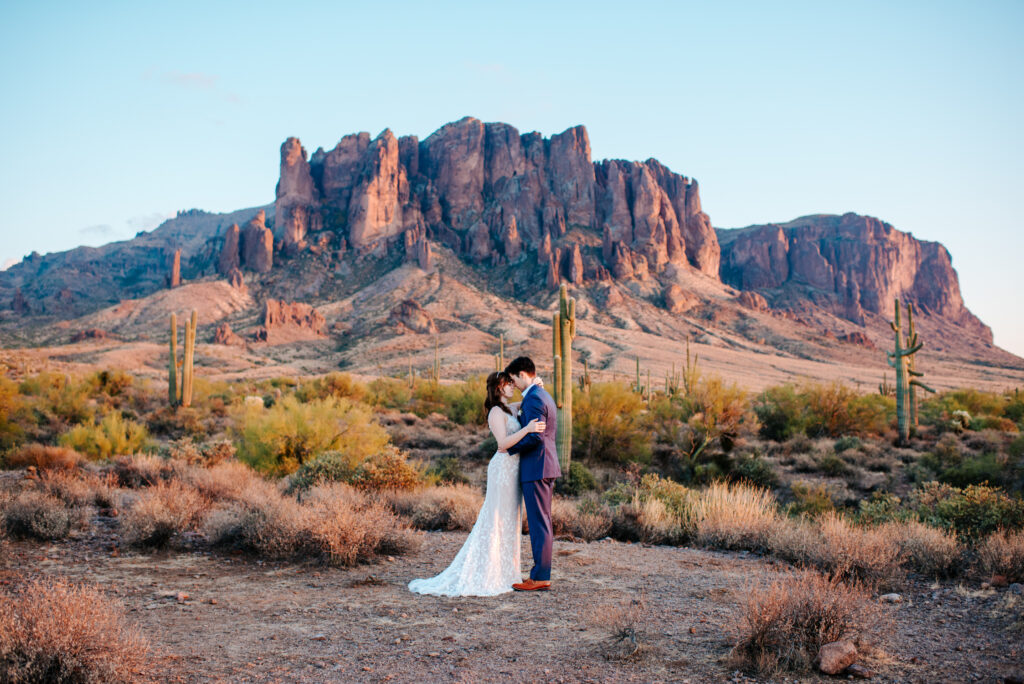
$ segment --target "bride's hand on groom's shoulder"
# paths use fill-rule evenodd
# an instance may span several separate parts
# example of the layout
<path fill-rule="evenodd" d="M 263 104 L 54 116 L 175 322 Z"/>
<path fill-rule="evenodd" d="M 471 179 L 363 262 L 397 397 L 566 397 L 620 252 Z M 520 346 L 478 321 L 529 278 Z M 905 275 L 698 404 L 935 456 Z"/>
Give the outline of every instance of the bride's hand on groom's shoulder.
<path fill-rule="evenodd" d="M 533 384 L 540 386 L 542 388 L 544 387 L 544 383 L 543 379 L 539 376 L 536 376 L 534 379 Z"/>

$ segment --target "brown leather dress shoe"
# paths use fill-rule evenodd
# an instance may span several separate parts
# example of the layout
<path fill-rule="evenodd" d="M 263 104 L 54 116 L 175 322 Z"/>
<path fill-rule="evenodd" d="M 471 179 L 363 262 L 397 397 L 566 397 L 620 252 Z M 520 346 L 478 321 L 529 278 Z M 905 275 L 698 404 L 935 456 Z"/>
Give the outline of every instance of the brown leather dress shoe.
<path fill-rule="evenodd" d="M 520 583 L 516 583 L 511 586 L 516 591 L 550 591 L 551 581 L 536 581 L 532 579 L 528 579 Z"/>

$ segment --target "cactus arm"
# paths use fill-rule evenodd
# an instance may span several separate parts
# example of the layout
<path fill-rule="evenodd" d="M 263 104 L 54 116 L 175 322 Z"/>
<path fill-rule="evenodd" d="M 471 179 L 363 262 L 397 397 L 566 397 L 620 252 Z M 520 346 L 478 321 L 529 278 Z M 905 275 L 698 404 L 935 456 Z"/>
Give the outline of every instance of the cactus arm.
<path fill-rule="evenodd" d="M 173 312 L 170 316 L 169 372 L 168 391 L 170 405 L 175 406 L 178 401 L 177 378 L 177 317 Z"/>
<path fill-rule="evenodd" d="M 915 379 L 911 379 L 909 384 L 914 386 L 919 387 L 931 393 L 935 393 L 937 391 L 932 388 L 926 385 Z"/>

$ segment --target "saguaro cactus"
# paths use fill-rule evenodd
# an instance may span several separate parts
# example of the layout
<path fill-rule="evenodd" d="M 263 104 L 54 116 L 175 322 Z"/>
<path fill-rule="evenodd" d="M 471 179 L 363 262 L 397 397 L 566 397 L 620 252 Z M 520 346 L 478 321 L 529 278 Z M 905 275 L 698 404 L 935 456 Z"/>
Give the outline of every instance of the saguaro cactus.
<path fill-rule="evenodd" d="M 188 322 L 186 320 L 184 347 L 181 363 L 180 383 L 179 384 L 177 349 L 177 317 L 172 312 L 170 321 L 169 370 L 168 397 L 171 406 L 190 406 L 193 388 L 194 368 L 194 354 L 196 337 L 197 313 L 194 309 Z"/>
<path fill-rule="evenodd" d="M 909 421 L 911 431 L 916 431 L 918 424 L 918 406 L 917 387 L 934 394 L 933 389 L 925 385 L 916 378 L 923 377 L 923 373 L 916 371 L 915 366 L 916 353 L 910 353 L 907 358 L 907 372 L 910 380 L 908 384 Z M 919 342 L 913 323 L 913 303 L 907 303 L 907 318 L 908 328 L 906 342 L 908 348 L 914 347 Z"/>
<path fill-rule="evenodd" d="M 441 365 L 439 353 L 439 342 L 435 336 L 435 350 L 434 361 L 431 370 L 431 378 L 434 383 L 438 384 L 440 380 Z"/>
<path fill-rule="evenodd" d="M 177 368 L 177 317 L 173 312 L 170 316 L 169 368 L 168 395 L 169 403 L 172 407 L 177 405 L 178 401 Z"/>
<path fill-rule="evenodd" d="M 909 406 L 911 394 L 910 389 L 912 384 L 933 391 L 911 376 L 908 367 L 908 357 L 912 357 L 923 345 L 918 339 L 916 335 L 908 335 L 906 347 L 902 335 L 900 312 L 900 303 L 897 297 L 894 307 L 894 320 L 890 325 L 894 333 L 894 340 L 895 350 L 891 352 L 886 351 L 888 364 L 895 369 L 895 390 L 897 405 L 898 443 L 902 446 L 908 445 L 910 434 L 910 413 Z M 915 372 L 915 376 L 922 375 Z"/>
<path fill-rule="evenodd" d="M 556 444 L 560 468 L 567 475 L 571 461 L 572 433 L 572 342 L 576 334 L 575 299 L 567 297 L 567 288 L 563 283 L 560 288 L 559 303 L 559 312 L 553 315 L 554 397 L 558 409 L 557 420 Z"/>

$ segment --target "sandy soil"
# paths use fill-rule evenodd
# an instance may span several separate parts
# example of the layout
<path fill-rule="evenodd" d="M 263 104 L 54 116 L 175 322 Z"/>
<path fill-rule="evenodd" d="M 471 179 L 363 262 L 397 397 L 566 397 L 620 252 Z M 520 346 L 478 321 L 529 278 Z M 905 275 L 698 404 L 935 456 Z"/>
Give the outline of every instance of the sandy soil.
<path fill-rule="evenodd" d="M 167 659 L 161 670 L 166 681 L 301 682 L 502 682 L 691 682 L 751 680 L 726 666 L 736 605 L 751 582 L 767 581 L 787 570 L 786 564 L 749 555 L 603 541 L 590 544 L 556 541 L 553 591 L 546 594 L 508 594 L 493 598 L 442 598 L 417 596 L 406 591 L 407 580 L 440 572 L 465 539 L 465 533 L 423 533 L 420 551 L 376 565 L 342 569 L 290 564 L 265 564 L 248 558 L 198 552 L 110 553 L 113 521 L 107 520 L 89 537 L 52 545 L 12 541 L 0 563 L 0 575 L 17 571 L 43 572 L 96 583 L 125 603 L 129 617 Z M 933 585 L 912 581 L 902 590 L 906 602 L 886 607 L 892 629 L 868 663 L 876 673 L 875 682 L 998 681 L 1024 676 L 1024 654 L 1019 623 L 1008 590 L 972 591 L 956 584 Z M 615 660 L 623 648 L 610 642 L 610 629 L 600 619 L 610 608 L 643 596 L 650 610 L 641 630 L 642 652 L 630 661 Z M 524 568 L 529 565 L 529 548 L 524 539 Z M 189 595 L 183 603 L 175 599 L 178 591 Z"/>

